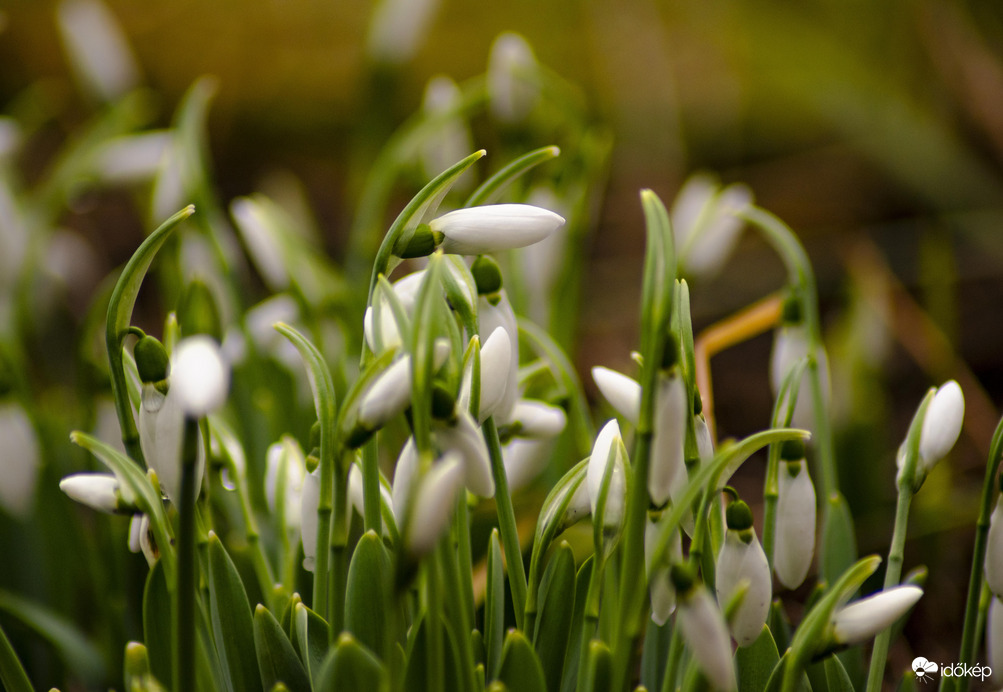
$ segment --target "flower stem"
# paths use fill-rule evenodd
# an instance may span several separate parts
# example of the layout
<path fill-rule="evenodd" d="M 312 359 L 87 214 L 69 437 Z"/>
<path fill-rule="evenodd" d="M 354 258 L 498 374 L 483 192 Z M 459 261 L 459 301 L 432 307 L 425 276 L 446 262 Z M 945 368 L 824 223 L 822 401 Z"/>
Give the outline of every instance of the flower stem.
<path fill-rule="evenodd" d="M 185 416 L 181 482 L 179 505 L 179 531 L 177 543 L 178 567 L 175 597 L 175 628 L 176 642 L 173 665 L 174 670 L 173 679 L 175 692 L 184 692 L 195 689 L 195 640 L 196 568 L 197 561 L 195 537 L 196 514 L 195 509 L 197 480 L 196 476 L 198 447 L 198 420 Z"/>

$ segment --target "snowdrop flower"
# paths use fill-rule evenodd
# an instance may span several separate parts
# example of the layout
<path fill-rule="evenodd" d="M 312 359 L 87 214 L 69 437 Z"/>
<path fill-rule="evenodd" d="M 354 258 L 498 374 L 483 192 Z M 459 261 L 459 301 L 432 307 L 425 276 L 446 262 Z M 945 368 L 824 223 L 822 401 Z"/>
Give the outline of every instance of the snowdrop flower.
<path fill-rule="evenodd" d="M 678 602 L 676 620 L 688 648 L 703 673 L 715 688 L 722 690 L 736 690 L 737 684 L 733 664 L 730 638 L 723 616 L 706 587 L 697 581 L 691 570 L 677 565 L 671 569 L 671 578 L 678 594 Z"/>
<path fill-rule="evenodd" d="M 770 379 L 774 394 L 779 393 L 784 380 L 789 372 L 803 359 L 809 355 L 809 350 L 807 330 L 803 323 L 783 325 L 776 333 L 771 354 L 770 369 Z M 798 393 L 792 420 L 792 426 L 810 430 L 814 428 L 814 411 L 811 378 L 806 368 L 798 385 Z M 814 355 L 819 373 L 824 399 L 829 399 L 831 391 L 829 377 L 827 356 L 824 349 L 820 348 L 815 351 Z"/>
<path fill-rule="evenodd" d="M 628 376 L 603 366 L 594 366 L 591 371 L 594 380 L 599 390 L 613 408 L 629 422 L 636 427 L 639 418 L 641 395 L 641 386 L 637 381 Z"/>
<path fill-rule="evenodd" d="M 733 249 L 744 223 L 737 215 L 752 205 L 752 194 L 747 186 L 735 184 L 721 189 L 714 177 L 698 174 L 689 178 L 678 194 L 672 209 L 672 225 L 681 261 L 687 272 L 696 276 L 711 277 L 718 273 Z"/>
<path fill-rule="evenodd" d="M 731 631 L 739 646 L 748 646 L 758 638 L 769 612 L 772 593 L 772 580 L 768 561 L 752 526 L 752 514 L 746 502 L 736 501 L 729 505 L 726 512 L 727 532 L 719 554 L 716 570 L 716 587 L 717 599 L 720 604 L 727 604 L 741 586 L 747 585 L 747 590 L 730 624 Z"/>
<path fill-rule="evenodd" d="M 184 339 L 178 343 L 172 360 L 170 389 L 176 391 L 180 405 L 185 414 L 194 417 L 202 417 L 221 407 L 227 397 L 229 386 L 229 369 L 215 340 L 205 335 L 198 335 Z"/>
<path fill-rule="evenodd" d="M 369 431 L 377 430 L 397 415 L 404 412 L 410 406 L 412 378 L 410 354 L 405 354 L 392 363 L 370 383 L 361 400 L 358 416 L 358 423 L 365 429 Z M 445 361 L 449 352 L 448 342 L 444 340 L 437 340 L 434 347 L 433 366 L 438 369 Z"/>
<path fill-rule="evenodd" d="M 984 570 L 987 585 L 994 594 L 1003 597 L 1003 495 L 1000 494 L 990 519 L 990 526 L 987 539 L 985 566 Z"/>
<path fill-rule="evenodd" d="M 687 388 L 683 378 L 676 372 L 667 376 L 659 375 L 658 379 L 655 409 L 655 428 L 652 443 L 648 487 L 650 497 L 654 506 L 663 506 L 671 496 L 676 496 L 685 486 L 688 478 L 684 458 L 685 448 L 686 420 L 689 413 Z"/>
<path fill-rule="evenodd" d="M 127 43 L 115 18 L 104 4 L 95 0 L 64 0 L 57 9 L 57 18 L 65 49 L 78 78 L 87 91 L 102 101 L 111 102 L 135 87 L 139 82 L 139 71 Z"/>
<path fill-rule="evenodd" d="M 497 412 L 503 403 L 509 383 L 509 377 L 512 371 L 512 343 L 506 330 L 499 326 L 494 329 L 480 348 L 480 394 L 478 422 L 482 422 Z M 457 403 L 460 408 L 469 410 L 473 372 L 473 361 L 471 357 L 464 370 L 463 380 Z"/>
<path fill-rule="evenodd" d="M 479 427 L 470 414 L 463 408 L 456 412 L 456 421 L 444 426 L 435 426 L 435 439 L 446 455 L 450 453 L 463 462 L 463 483 L 473 494 L 483 497 L 492 497 L 496 489 L 491 469 L 491 464 L 486 443 Z"/>
<path fill-rule="evenodd" d="M 432 220 L 429 226 L 441 250 L 450 254 L 478 255 L 529 246 L 542 240 L 564 224 L 564 218 L 554 212 L 527 204 L 495 204 L 455 210 Z"/>
<path fill-rule="evenodd" d="M 416 556 L 429 552 L 447 527 L 453 511 L 457 495 L 462 488 L 465 474 L 463 461 L 457 453 L 450 452 L 437 461 L 419 482 L 414 500 L 414 508 L 410 515 L 405 534 L 405 543 L 409 551 Z"/>
<path fill-rule="evenodd" d="M 832 622 L 834 639 L 838 644 L 852 645 L 862 643 L 872 638 L 893 624 L 908 612 L 923 595 L 923 589 L 912 585 L 900 585 L 879 592 L 871 596 L 845 606 L 834 613 Z"/>
<path fill-rule="evenodd" d="M 427 32 L 429 24 L 434 17 L 439 5 L 439 0 L 382 0 L 374 11 L 366 40 L 367 53 L 374 62 L 392 65 L 402 65 L 408 62 L 414 55 Z"/>
<path fill-rule="evenodd" d="M 608 527 L 616 527 L 621 524 L 626 500 L 626 487 L 625 470 L 626 456 L 618 423 L 615 419 L 611 419 L 604 426 L 598 435 L 593 448 L 587 468 L 586 483 L 591 511 L 594 518 L 599 519 L 596 515 L 602 484 L 608 465 L 612 464 L 605 505 L 603 524 Z"/>
<path fill-rule="evenodd" d="M 148 515 L 144 514 L 134 514 L 130 521 L 129 530 L 128 549 L 133 553 L 142 553 L 150 566 L 152 566 L 159 556 L 155 546 L 151 539 L 150 530 L 150 520 Z"/>
<path fill-rule="evenodd" d="M 552 445 L 550 441 L 545 439 L 521 439 L 517 438 L 512 440 L 503 447 L 503 462 L 510 492 L 514 492 L 526 486 L 536 478 L 546 465 Z"/>
<path fill-rule="evenodd" d="M 0 465 L 3 469 L 3 473 L 0 477 L 0 506 L 10 515 L 23 518 L 30 513 L 34 505 L 35 491 L 39 468 L 39 450 L 36 435 L 30 419 L 18 403 L 12 401 L 0 402 L 0 439 L 3 443 L 0 447 Z"/>
<path fill-rule="evenodd" d="M 500 423 L 507 423 L 520 393 L 518 383 L 518 365 L 519 341 L 517 320 L 513 309 L 507 297 L 506 291 L 502 288 L 492 296 L 481 295 L 478 300 L 479 333 L 491 335 L 500 328 L 507 334 L 509 341 L 510 360 L 508 369 L 505 373 L 506 382 L 503 395 L 493 414 Z"/>
<path fill-rule="evenodd" d="M 279 511 L 280 499 L 283 507 L 284 524 L 288 530 L 295 531 L 300 528 L 302 511 L 301 506 L 303 487 L 306 474 L 306 460 L 298 441 L 288 436 L 284 436 L 281 441 L 270 445 L 266 453 L 265 498 L 269 511 L 273 513 Z"/>
<path fill-rule="evenodd" d="M 988 665 L 994 672 L 991 677 L 993 684 L 998 686 L 1003 679 L 1003 629 L 1003 604 L 998 596 L 994 594 L 991 599 L 988 611 L 988 621 L 986 629 L 986 648 L 989 660 Z"/>
<path fill-rule="evenodd" d="M 700 461 L 704 463 L 714 458 L 715 453 L 714 445 L 706 419 L 702 414 L 695 415 L 695 433 L 696 443 Z"/>
<path fill-rule="evenodd" d="M 301 541 L 304 554 L 303 567 L 306 571 L 313 572 L 315 564 L 318 530 L 318 511 L 320 495 L 320 468 L 306 475 L 302 488 L 301 503 Z"/>
<path fill-rule="evenodd" d="M 352 510 L 364 517 L 365 510 L 364 484 L 361 468 L 356 464 L 352 464 L 349 473 L 347 493 L 348 501 L 346 508 L 346 525 L 350 524 Z M 381 496 L 381 504 L 390 507 L 392 512 L 393 502 L 390 492 L 381 482 L 379 488 Z M 381 507 L 381 525 L 383 535 L 388 535 L 389 531 L 385 520 L 382 516 L 382 505 Z"/>
<path fill-rule="evenodd" d="M 920 436 L 919 455 L 925 471 L 928 472 L 937 462 L 948 454 L 960 435 L 964 414 L 964 398 L 959 384 L 953 379 L 938 388 L 928 407 L 924 418 Z"/>
<path fill-rule="evenodd" d="M 536 104 L 540 93 L 537 78 L 538 67 L 532 49 L 524 38 L 517 33 L 507 32 L 498 36 L 492 46 L 489 58 L 487 80 L 492 114 L 502 122 L 513 123 L 524 119 Z"/>
<path fill-rule="evenodd" d="M 119 488 L 118 480 L 113 474 L 95 473 L 78 473 L 63 478 L 59 484 L 60 489 L 72 499 L 95 510 L 106 513 L 115 513 L 126 509 L 128 505 L 123 498 Z"/>
<path fill-rule="evenodd" d="M 98 174 L 106 183 L 122 185 L 144 183 L 152 179 L 159 169 L 161 161 L 171 144 L 172 136 L 169 131 L 158 131 L 113 138 L 103 145 L 98 152 L 96 166 Z"/>
<path fill-rule="evenodd" d="M 660 626 L 665 624 L 676 608 L 676 593 L 670 577 L 670 571 L 671 565 L 682 561 L 682 549 L 681 536 L 678 530 L 674 531 L 669 545 L 668 554 L 663 564 L 657 566 L 653 565 L 653 555 L 660 532 L 658 521 L 649 517 L 645 529 L 645 563 L 648 576 L 649 590 L 652 613 L 651 618 L 656 624 Z"/>
<path fill-rule="evenodd" d="M 778 473 L 779 479 L 774 561 L 774 569 L 780 582 L 789 589 L 796 589 L 804 580 L 810 567 L 814 549 L 816 518 L 816 497 L 804 455 L 803 443 L 784 443 L 781 454 L 784 460 Z"/>
<path fill-rule="evenodd" d="M 564 410 L 558 407 L 536 400 L 521 399 L 517 401 L 510 416 L 510 425 L 514 434 L 520 437 L 535 439 L 555 437 L 563 431 L 567 419 Z"/>
<path fill-rule="evenodd" d="M 402 340 L 397 322 L 389 303 L 385 298 L 381 298 L 379 323 L 375 324 L 374 310 L 372 306 L 367 307 L 363 320 L 364 334 L 367 344 L 374 353 L 381 352 L 377 348 L 376 329 L 379 328 L 379 335 L 383 351 L 397 347 L 402 344 Z M 395 295 L 404 309 L 405 314 L 410 317 L 413 313 L 418 291 L 425 274 L 423 269 L 409 274 L 399 279 L 392 284 Z"/>
<path fill-rule="evenodd" d="M 419 459 L 414 438 L 410 437 L 403 447 L 396 463 L 391 492 L 393 512 L 399 523 L 407 517 L 408 506 L 414 480 L 417 476 Z"/>

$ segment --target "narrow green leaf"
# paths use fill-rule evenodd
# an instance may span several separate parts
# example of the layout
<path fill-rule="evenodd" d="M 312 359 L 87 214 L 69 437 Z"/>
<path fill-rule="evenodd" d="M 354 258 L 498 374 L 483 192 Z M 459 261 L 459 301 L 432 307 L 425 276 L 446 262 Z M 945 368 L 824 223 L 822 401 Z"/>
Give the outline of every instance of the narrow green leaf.
<path fill-rule="evenodd" d="M 294 635 L 293 642 L 314 685 L 319 681 L 321 668 L 328 651 L 329 627 L 322 617 L 301 603 L 296 603 L 293 619 Z"/>
<path fill-rule="evenodd" d="M 780 657 L 777 646 L 769 629 L 764 625 L 758 638 L 750 645 L 746 647 L 739 647 L 735 654 L 735 660 L 738 683 L 738 692 L 760 692 L 766 688 L 771 675 L 778 666 Z"/>
<path fill-rule="evenodd" d="M 505 633 L 504 622 L 505 607 L 504 602 L 505 594 L 503 564 L 498 530 L 494 529 L 490 535 L 487 558 L 487 585 L 484 610 L 486 661 L 486 672 L 488 681 L 497 678 L 502 654 Z"/>
<path fill-rule="evenodd" d="M 72 622 L 46 607 L 9 592 L 0 591 L 0 609 L 15 617 L 53 645 L 68 669 L 90 684 L 95 684 L 106 678 L 105 662 L 101 653 Z"/>
<path fill-rule="evenodd" d="M 143 458 L 139 443 L 138 432 L 129 399 L 124 366 L 122 342 L 131 323 L 132 313 L 141 284 L 155 256 L 177 226 L 194 213 L 195 207 L 190 205 L 172 216 L 146 238 L 125 266 L 111 295 L 107 313 L 105 338 L 110 364 L 112 390 L 125 446 L 131 456 L 138 462 L 142 462 Z"/>
<path fill-rule="evenodd" d="M 582 647 L 582 639 L 584 630 L 585 606 L 593 569 L 594 555 L 590 555 L 578 570 L 575 589 L 575 605 L 570 638 L 564 667 L 567 672 L 563 677 L 560 692 L 573 692 L 577 686 L 577 675 Z"/>
<path fill-rule="evenodd" d="M 310 692 L 311 688 L 310 680 L 292 644 L 282 629 L 278 621 L 263 605 L 259 604 L 255 610 L 253 621 L 254 640 L 262 686 L 266 690 L 271 690 L 277 683 L 282 682 L 293 692 Z"/>
<path fill-rule="evenodd" d="M 296 606 L 302 603 L 302 598 L 298 592 L 294 592 L 286 602 L 283 608 L 279 620 L 283 630 L 296 645 L 296 627 L 294 618 Z"/>
<path fill-rule="evenodd" d="M 853 519 L 845 499 L 841 493 L 837 492 L 826 499 L 828 511 L 823 513 L 825 519 L 822 529 L 820 557 L 820 576 L 828 583 L 834 583 L 853 563 L 857 557 L 857 549 Z"/>
<path fill-rule="evenodd" d="M 210 611 L 215 642 L 219 654 L 234 690 L 261 692 L 261 678 L 255 654 L 255 637 L 250 605 L 242 582 L 235 566 L 218 537 L 210 532 L 208 546 Z"/>
<path fill-rule="evenodd" d="M 824 664 L 825 675 L 829 692 L 854 692 L 855 688 L 846 670 L 837 656 L 831 655 L 825 659 Z"/>
<path fill-rule="evenodd" d="M 34 692 L 32 685 L 4 630 L 0 626 L 0 681 L 8 692 Z"/>
<path fill-rule="evenodd" d="M 662 681 L 665 676 L 665 671 L 668 661 L 668 653 L 672 635 L 672 626 L 673 622 L 670 618 L 665 624 L 660 626 L 652 621 L 648 622 L 644 637 L 641 661 L 641 684 L 648 690 L 660 690 Z"/>
<path fill-rule="evenodd" d="M 387 619 L 392 605 L 392 585 L 389 578 L 392 573 L 391 558 L 380 537 L 373 531 L 368 531 L 360 538 L 351 560 L 347 581 L 345 628 L 353 634 L 359 643 L 374 652 L 384 652 L 389 644 Z"/>
<path fill-rule="evenodd" d="M 410 629 L 413 634 L 409 638 L 404 679 L 404 689 L 410 692 L 428 692 L 428 674 L 427 670 L 428 650 L 428 633 L 427 616 L 423 613 Z"/>
<path fill-rule="evenodd" d="M 780 662 L 775 668 L 771 674 L 766 686 L 763 692 L 780 692 L 784 684 L 784 680 L 791 655 L 790 649 L 781 658 Z M 793 687 L 791 688 L 792 692 L 814 692 L 807 675 L 802 671 Z"/>
<path fill-rule="evenodd" d="M 547 692 L 546 684 L 541 664 L 529 641 L 520 630 L 510 629 L 505 639 L 501 660 L 498 677 L 508 688 L 522 692 Z"/>
<path fill-rule="evenodd" d="M 147 650 L 153 675 L 168 687 L 172 686 L 172 663 L 175 638 L 173 634 L 172 596 L 165 574 L 162 561 L 158 560 L 151 569 L 146 581 L 143 598 L 143 624 L 145 645 Z"/>
<path fill-rule="evenodd" d="M 560 149 L 556 146 L 546 146 L 527 153 L 511 162 L 495 173 L 474 190 L 461 207 L 468 207 L 491 204 L 497 201 L 503 191 L 515 180 L 539 164 L 553 159 L 560 155 Z"/>
<path fill-rule="evenodd" d="M 573 550 L 567 542 L 562 542 L 551 558 L 540 585 L 540 611 L 534 634 L 534 647 L 543 665 L 547 690 L 558 690 L 563 671 L 572 621 L 574 616 L 576 574 Z"/>
<path fill-rule="evenodd" d="M 589 642 L 588 659 L 585 670 L 586 676 L 581 687 L 583 692 L 605 692 L 614 688 L 613 675 L 613 665 L 612 654 L 608 646 L 600 640 L 594 639 Z"/>
<path fill-rule="evenodd" d="M 358 643 L 350 633 L 345 632 L 340 635 L 325 660 L 321 670 L 319 682 L 314 688 L 315 692 L 343 692 L 347 690 L 361 690 L 377 692 L 386 692 L 389 688 L 389 679 L 386 670 L 382 664 L 373 654 Z M 410 692 L 418 692 L 422 687 L 412 687 L 409 683 L 404 686 Z M 421 680 L 426 676 L 420 675 Z"/>

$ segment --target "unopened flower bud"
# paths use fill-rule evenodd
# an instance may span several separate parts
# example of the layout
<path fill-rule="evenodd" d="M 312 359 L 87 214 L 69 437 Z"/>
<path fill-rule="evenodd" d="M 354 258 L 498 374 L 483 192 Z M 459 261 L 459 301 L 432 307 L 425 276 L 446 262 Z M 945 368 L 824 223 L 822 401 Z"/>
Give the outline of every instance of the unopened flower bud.
<path fill-rule="evenodd" d="M 459 410 L 454 424 L 436 428 L 435 435 L 438 444 L 446 453 L 450 452 L 463 463 L 464 483 L 471 493 L 483 497 L 492 497 L 495 491 L 495 487 L 488 450 L 484 438 L 478 425 L 466 410 Z"/>
<path fill-rule="evenodd" d="M 743 584 L 748 586 L 745 594 L 730 623 L 731 632 L 740 646 L 748 646 L 758 638 L 769 612 L 772 593 L 772 583 L 768 561 L 752 527 L 752 514 L 745 502 L 735 501 L 728 506 L 726 516 L 728 529 L 718 557 L 716 569 L 716 589 L 718 602 L 725 605 Z"/>
<path fill-rule="evenodd" d="M 596 514 L 603 481 L 609 465 L 612 464 L 606 497 L 604 515 L 601 520 L 605 526 L 619 526 L 622 520 L 626 498 L 625 453 L 618 423 L 614 418 L 605 424 L 596 439 L 588 465 L 586 481 L 591 510 L 595 521 L 601 521 Z"/>
<path fill-rule="evenodd" d="M 273 513 L 278 510 L 280 497 L 284 508 L 284 521 L 287 529 L 295 530 L 300 528 L 302 515 L 301 505 L 303 488 L 306 472 L 306 464 L 303 452 L 296 440 L 290 437 L 285 437 L 279 442 L 271 445 L 266 453 L 265 497 L 268 508 Z"/>
<path fill-rule="evenodd" d="M 677 372 L 668 376 L 659 375 L 657 385 L 655 419 L 655 429 L 652 443 L 648 487 L 650 497 L 654 506 L 662 506 L 672 497 L 676 497 L 688 481 L 684 458 L 686 427 L 686 421 L 689 414 L 687 389 L 684 380 Z"/>
<path fill-rule="evenodd" d="M 507 32 L 498 36 L 491 48 L 488 67 L 488 89 L 492 114 L 501 121 L 507 123 L 515 123 L 525 118 L 535 105 L 540 93 L 537 75 L 539 68 L 532 50 L 525 38 L 516 33 Z"/>
<path fill-rule="evenodd" d="M 314 571 L 316 555 L 318 528 L 318 511 L 320 495 L 320 478 L 319 469 L 306 475 L 302 488 L 301 503 L 301 539 L 304 556 L 303 568 L 310 572 Z"/>
<path fill-rule="evenodd" d="M 229 367 L 224 361 L 217 342 L 208 336 L 200 335 L 184 339 L 178 343 L 173 359 L 170 388 L 177 394 L 181 409 L 188 415 L 194 417 L 202 417 L 222 406 L 226 399 L 229 387 Z"/>
<path fill-rule="evenodd" d="M 990 590 L 998 596 L 1003 597 L 1003 495 L 1000 494 L 990 519 L 990 525 L 986 544 L 985 573 L 986 582 Z"/>
<path fill-rule="evenodd" d="M 529 246 L 545 238 L 564 224 L 564 218 L 554 212 L 526 204 L 497 204 L 455 210 L 432 220 L 429 225 L 432 232 L 444 236 L 439 247 L 445 252 L 453 254 L 476 255 Z"/>
<path fill-rule="evenodd" d="M 872 638 L 893 624 L 908 612 L 923 595 L 923 589 L 913 585 L 902 585 L 887 589 L 843 607 L 834 613 L 832 622 L 834 639 L 838 644 L 852 645 L 862 643 Z"/>
<path fill-rule="evenodd" d="M 511 340 L 503 328 L 497 327 L 490 334 L 480 349 L 480 395 L 478 421 L 482 422 L 497 412 L 505 398 L 512 366 Z M 459 399 L 459 406 L 469 410 L 469 402 L 471 393 L 472 363 L 471 358 L 465 371 Z"/>
<path fill-rule="evenodd" d="M 411 356 L 406 354 L 396 360 L 384 371 L 377 376 L 367 389 L 361 400 L 358 417 L 359 423 L 368 430 L 379 429 L 395 416 L 404 412 L 410 404 L 412 383 Z M 433 365 L 436 369 L 442 365 L 448 355 L 449 347 L 445 340 L 438 340 L 435 345 Z"/>
<path fill-rule="evenodd" d="M 730 638 L 723 616 L 706 587 L 698 581 L 692 573 L 687 573 L 678 566 L 674 566 L 670 574 L 678 593 L 677 622 L 689 650 L 703 673 L 715 688 L 722 690 L 736 690 L 737 684 L 733 663 Z"/>
<path fill-rule="evenodd" d="M 991 678 L 994 687 L 998 686 L 1003 678 L 1003 603 L 995 593 L 991 598 L 988 613 L 986 631 L 986 649 L 988 657 L 988 665 L 994 671 Z"/>
<path fill-rule="evenodd" d="M 495 294 L 497 299 L 493 301 L 482 295 L 477 302 L 480 334 L 492 336 L 500 328 L 508 336 L 510 357 L 507 370 L 504 372 L 505 380 L 504 394 L 492 414 L 501 423 L 508 422 L 514 406 L 520 395 L 518 380 L 519 335 L 517 319 L 504 289 Z M 498 353 L 503 352 L 499 346 Z M 499 377 L 502 372 L 499 366 Z"/>
<path fill-rule="evenodd" d="M 600 391 L 614 409 L 629 422 L 636 427 L 639 417 L 641 394 L 641 386 L 637 381 L 626 375 L 602 366 L 597 366 L 592 368 L 593 379 Z"/>
<path fill-rule="evenodd" d="M 565 427 L 567 418 L 563 409 L 537 400 L 522 399 L 517 401 L 510 417 L 510 423 L 515 435 L 525 438 L 537 439 L 554 437 L 560 434 Z"/>
<path fill-rule="evenodd" d="M 809 476 L 807 464 L 803 458 L 797 461 L 786 461 L 782 463 L 778 473 L 779 477 L 777 512 L 774 546 L 774 569 L 780 582 L 789 589 L 795 589 L 804 581 L 810 567 L 814 549 L 816 518 L 816 498 L 813 484 Z"/>
<path fill-rule="evenodd" d="M 457 453 L 448 453 L 436 462 L 420 481 L 414 501 L 414 508 L 410 515 L 408 524 L 405 532 L 407 549 L 413 554 L 421 555 L 430 551 L 447 526 L 453 511 L 457 494 L 463 488 L 464 464 Z"/>
<path fill-rule="evenodd" d="M 104 513 L 113 513 L 124 508 L 117 478 L 113 474 L 93 473 L 78 473 L 66 477 L 61 480 L 59 485 L 60 489 L 72 499 L 91 508 Z"/>
<path fill-rule="evenodd" d="M 964 400 L 961 388 L 955 380 L 950 380 L 937 390 L 926 411 L 921 430 L 919 452 L 925 471 L 929 472 L 933 465 L 948 454 L 959 437 L 964 417 Z"/>

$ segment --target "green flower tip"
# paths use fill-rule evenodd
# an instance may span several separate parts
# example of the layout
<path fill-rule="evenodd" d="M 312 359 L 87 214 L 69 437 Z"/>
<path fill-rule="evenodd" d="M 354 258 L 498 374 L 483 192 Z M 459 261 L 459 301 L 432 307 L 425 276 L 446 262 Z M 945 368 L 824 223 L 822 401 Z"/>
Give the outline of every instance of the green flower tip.
<path fill-rule="evenodd" d="M 268 612 L 266 607 L 262 604 L 258 603 L 255 608 L 255 613 L 254 613 L 256 617 L 263 616 Z"/>
<path fill-rule="evenodd" d="M 675 590 L 680 594 L 686 594 L 697 585 L 697 577 L 695 568 L 687 563 L 672 565 L 670 572 L 670 579 Z"/>
<path fill-rule="evenodd" d="M 806 449 L 804 441 L 800 439 L 795 439 L 791 440 L 786 440 L 781 443 L 780 454 L 780 458 L 785 461 L 794 462 L 802 460 L 806 457 Z"/>
<path fill-rule="evenodd" d="M 150 672 L 147 646 L 137 641 L 131 641 L 126 644 L 124 667 L 127 672 L 133 676 L 139 676 L 148 674 Z"/>
<path fill-rule="evenodd" d="M 166 350 L 161 342 L 152 336 L 145 336 L 135 343 L 134 355 L 141 382 L 148 384 L 158 383 L 166 380 L 169 368 L 169 360 Z"/>
<path fill-rule="evenodd" d="M 803 319 L 803 314 L 802 303 L 798 296 L 793 292 L 785 298 L 782 308 L 781 319 L 782 324 L 787 325 L 791 325 L 800 324 Z"/>
<path fill-rule="evenodd" d="M 433 253 L 438 245 L 442 242 L 443 237 L 441 233 L 433 232 L 429 224 L 420 224 L 414 231 L 410 238 L 405 243 L 403 238 L 399 239 L 394 248 L 393 252 L 398 258 L 407 259 L 425 257 Z"/>
<path fill-rule="evenodd" d="M 744 531 L 752 528 L 753 522 L 753 516 L 751 510 L 747 504 L 743 500 L 738 500 L 728 505 L 726 512 L 726 522 L 729 530 Z"/>
<path fill-rule="evenodd" d="M 201 334 L 209 335 L 218 341 L 222 340 L 222 328 L 220 314 L 215 298 L 206 284 L 198 279 L 194 279 L 185 289 L 179 308 L 180 322 L 182 333 L 186 336 Z"/>
<path fill-rule="evenodd" d="M 502 276 L 500 268 L 497 262 L 491 257 L 484 255 L 480 255 L 473 263 L 470 270 L 475 282 L 477 289 L 479 295 L 491 296 L 498 293 L 501 289 L 503 284 Z"/>

